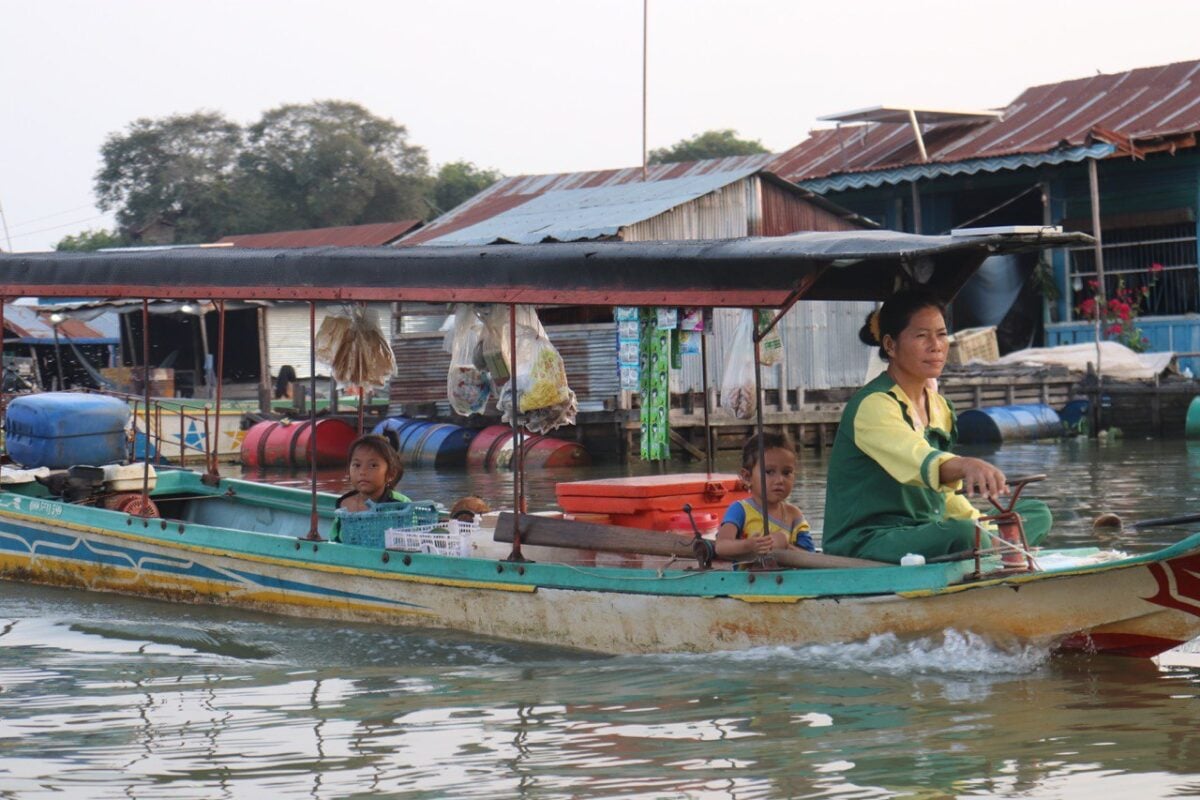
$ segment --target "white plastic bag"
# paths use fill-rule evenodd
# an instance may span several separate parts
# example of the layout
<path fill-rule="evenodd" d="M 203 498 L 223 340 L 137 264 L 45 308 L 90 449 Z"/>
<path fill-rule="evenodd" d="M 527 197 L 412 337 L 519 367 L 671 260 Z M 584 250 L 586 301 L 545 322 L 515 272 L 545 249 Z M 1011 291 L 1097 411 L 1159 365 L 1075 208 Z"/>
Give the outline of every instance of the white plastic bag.
<path fill-rule="evenodd" d="M 757 403 L 754 376 L 753 329 L 753 316 L 750 310 L 745 310 L 740 313 L 735 332 L 726 354 L 720 393 L 720 406 L 740 419 L 749 419 L 755 414 Z"/>
<path fill-rule="evenodd" d="M 482 412 L 486 406 L 490 391 L 490 382 L 487 373 L 474 362 L 485 327 L 470 304 L 458 304 L 455 308 L 454 323 L 448 334 L 451 358 L 447 379 L 447 395 L 450 406 L 457 413 L 464 416 Z"/>
<path fill-rule="evenodd" d="M 517 306 L 516 311 L 516 384 L 520 395 L 519 408 L 526 428 L 535 433 L 544 433 L 565 424 L 574 424 L 577 407 L 575 393 L 570 390 L 562 358 L 548 338 L 532 306 Z M 505 372 L 511 371 L 511 361 L 508 357 L 509 311 L 508 306 L 493 306 L 485 319 L 482 352 L 503 355 Z M 505 382 L 498 395 L 498 405 L 504 421 L 511 421 L 512 380 Z M 492 376 L 497 383 L 501 380 L 493 371 Z"/>

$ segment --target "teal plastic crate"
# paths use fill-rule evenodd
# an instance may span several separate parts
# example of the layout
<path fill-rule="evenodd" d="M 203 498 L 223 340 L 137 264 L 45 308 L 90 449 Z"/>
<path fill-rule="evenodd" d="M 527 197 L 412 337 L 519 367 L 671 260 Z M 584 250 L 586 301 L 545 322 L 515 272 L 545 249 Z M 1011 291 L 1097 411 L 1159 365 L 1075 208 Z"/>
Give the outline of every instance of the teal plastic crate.
<path fill-rule="evenodd" d="M 368 501 L 369 511 L 355 512 L 339 508 L 334 511 L 339 521 L 341 543 L 382 549 L 385 545 L 385 530 L 399 528 L 419 530 L 432 530 L 440 519 L 435 502 L 385 503 L 376 504 Z"/>

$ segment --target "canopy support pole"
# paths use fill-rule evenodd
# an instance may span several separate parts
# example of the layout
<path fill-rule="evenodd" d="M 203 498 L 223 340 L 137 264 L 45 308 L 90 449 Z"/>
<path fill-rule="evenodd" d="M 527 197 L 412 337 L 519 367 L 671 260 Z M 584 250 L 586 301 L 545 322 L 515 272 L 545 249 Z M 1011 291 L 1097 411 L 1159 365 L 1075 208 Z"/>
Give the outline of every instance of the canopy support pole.
<path fill-rule="evenodd" d="M 316 468 L 317 450 L 317 422 L 316 418 L 317 404 L 316 352 L 316 301 L 309 300 L 310 320 L 310 396 L 311 400 L 309 418 L 309 456 L 311 496 L 310 528 L 305 537 L 306 540 L 320 541 L 323 540 L 318 530 L 317 495 L 317 472 Z"/>
<path fill-rule="evenodd" d="M 210 449 L 208 472 L 204 477 L 206 483 L 213 485 L 219 484 L 218 465 L 218 454 L 221 431 L 220 427 L 223 375 L 223 357 L 225 346 L 225 302 L 222 298 L 216 301 L 218 313 L 218 335 L 216 360 L 215 413 L 215 418 L 213 435 L 209 443 Z M 202 329 L 204 328 L 204 318 L 202 314 L 199 318 Z"/>
<path fill-rule="evenodd" d="M 714 451 L 710 421 L 707 335 L 702 326 L 700 334 L 701 340 L 701 357 L 704 429 L 706 469 L 710 477 L 714 469 Z"/>
<path fill-rule="evenodd" d="M 5 298 L 0 294 L 0 419 L 3 419 L 6 399 L 4 393 L 4 376 L 5 378 L 4 354 Z"/>
<path fill-rule="evenodd" d="M 149 484 L 150 454 L 151 440 L 150 385 L 151 376 L 149 364 L 150 354 L 149 325 L 149 299 L 144 297 L 142 301 L 142 314 L 143 336 L 142 348 L 143 372 L 143 407 L 144 436 L 143 481 L 139 516 L 150 517 Z M 182 441 L 181 443 L 181 465 L 182 463 Z M 135 411 L 135 432 L 136 430 L 136 409 Z M 55 329 L 57 335 L 57 325 Z"/>
<path fill-rule="evenodd" d="M 519 411 L 519 397 L 517 377 L 517 359 L 516 304 L 509 304 L 509 345 L 510 349 L 509 368 L 510 394 L 511 402 L 510 413 L 513 435 L 513 451 L 512 455 L 514 512 L 513 546 L 507 561 L 522 562 L 528 561 L 521 554 L 520 516 L 524 511 L 523 479 L 524 475 L 524 450 L 521 430 L 518 419 Z"/>

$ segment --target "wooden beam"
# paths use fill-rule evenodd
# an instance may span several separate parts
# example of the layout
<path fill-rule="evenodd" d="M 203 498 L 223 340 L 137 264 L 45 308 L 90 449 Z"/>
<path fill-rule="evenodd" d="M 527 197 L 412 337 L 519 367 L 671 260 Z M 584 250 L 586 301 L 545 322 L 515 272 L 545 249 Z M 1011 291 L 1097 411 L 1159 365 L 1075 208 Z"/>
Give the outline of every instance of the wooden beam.
<path fill-rule="evenodd" d="M 555 547 L 625 553 L 693 558 L 692 538 L 670 533 L 618 526 L 573 521 L 550 517 L 523 514 L 520 519 L 521 543 L 531 546 Z M 772 555 L 780 566 L 795 568 L 861 568 L 895 566 L 880 562 L 815 553 L 796 549 L 775 550 Z M 493 539 L 498 542 L 511 542 L 513 535 L 513 513 L 505 512 L 499 515 Z"/>

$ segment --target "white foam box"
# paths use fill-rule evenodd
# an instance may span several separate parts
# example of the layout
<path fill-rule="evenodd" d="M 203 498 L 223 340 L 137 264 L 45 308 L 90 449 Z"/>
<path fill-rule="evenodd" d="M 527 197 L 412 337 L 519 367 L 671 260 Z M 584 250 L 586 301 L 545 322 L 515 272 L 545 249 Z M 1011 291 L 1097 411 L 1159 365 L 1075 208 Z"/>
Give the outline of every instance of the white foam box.
<path fill-rule="evenodd" d="M 146 465 L 142 463 L 134 463 L 125 465 L 105 465 L 103 469 L 105 486 L 111 492 L 142 491 Z M 153 466 L 149 466 L 148 490 L 153 490 L 156 485 L 156 472 Z"/>

